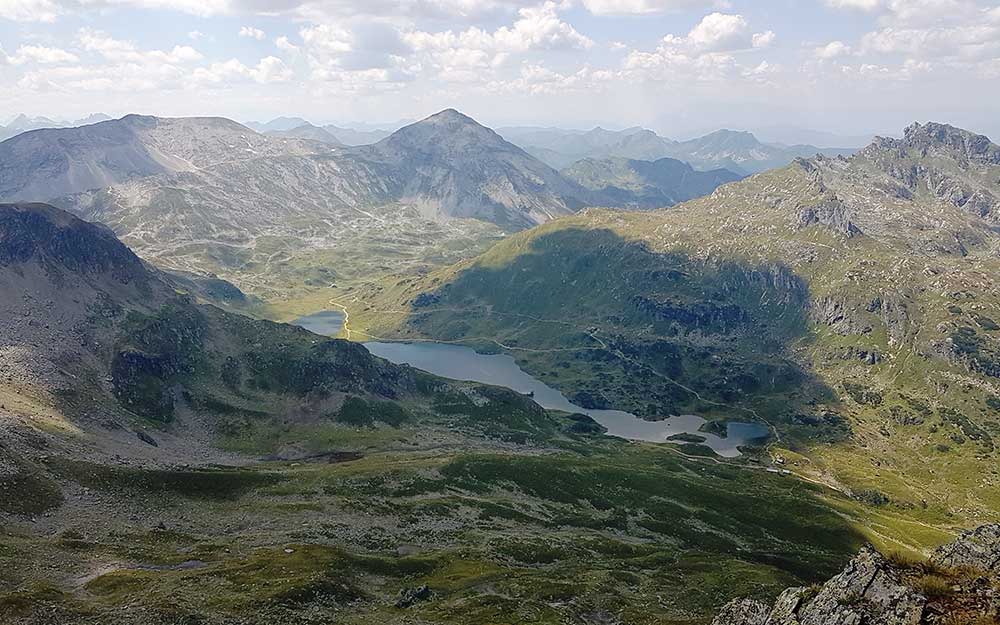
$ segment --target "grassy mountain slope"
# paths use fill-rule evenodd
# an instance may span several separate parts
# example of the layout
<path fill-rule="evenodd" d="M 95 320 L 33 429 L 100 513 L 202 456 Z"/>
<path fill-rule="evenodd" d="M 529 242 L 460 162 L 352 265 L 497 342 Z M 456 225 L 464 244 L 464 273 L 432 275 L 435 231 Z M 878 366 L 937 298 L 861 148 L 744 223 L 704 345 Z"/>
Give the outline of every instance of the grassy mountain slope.
<path fill-rule="evenodd" d="M 1000 513 L 995 437 L 1000 435 L 996 324 L 1000 311 L 995 288 L 1000 149 L 983 137 L 937 123 L 909 127 L 903 139 L 881 139 L 850 159 L 818 157 L 722 187 L 710 196 L 656 214 L 592 211 L 512 237 L 481 257 L 420 281 L 404 280 L 363 294 L 351 310 L 352 330 L 392 336 L 428 336 L 497 348 L 476 337 L 489 337 L 509 347 L 524 366 L 584 401 L 631 409 L 651 417 L 691 410 L 727 418 L 762 418 L 782 432 L 772 451 L 794 462 L 796 472 L 829 483 L 880 510 L 896 512 L 938 527 L 989 520 Z"/>
<path fill-rule="evenodd" d="M 548 414 L 526 397 L 505 389 L 446 381 L 375 358 L 360 345 L 322 338 L 299 328 L 259 321 L 196 304 L 117 241 L 110 231 L 44 205 L 0 205 L 0 586 L 0 621 L 17 624 L 126 622 L 147 625 L 316 622 L 593 623 L 617 616 L 629 622 L 705 623 L 719 606 L 736 595 L 771 599 L 781 587 L 823 579 L 842 565 L 863 539 L 852 518 L 860 512 L 854 501 L 763 471 L 746 461 L 723 463 L 682 456 L 676 449 L 575 434 L 566 415 Z M 400 590 L 428 585 L 430 595 Z"/>

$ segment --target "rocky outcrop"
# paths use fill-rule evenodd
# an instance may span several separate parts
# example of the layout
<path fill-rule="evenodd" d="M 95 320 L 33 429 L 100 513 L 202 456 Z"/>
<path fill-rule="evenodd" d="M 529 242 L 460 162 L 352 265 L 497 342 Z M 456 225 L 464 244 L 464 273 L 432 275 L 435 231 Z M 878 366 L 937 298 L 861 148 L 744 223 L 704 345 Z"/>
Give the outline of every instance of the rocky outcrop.
<path fill-rule="evenodd" d="M 987 137 L 944 124 L 929 123 L 909 125 L 901 139 L 879 138 L 860 154 L 890 177 L 902 184 L 910 195 L 924 188 L 937 199 L 948 202 L 978 217 L 995 221 L 1000 219 L 1000 200 L 986 180 L 992 179 L 987 170 L 1000 164 L 1000 148 Z"/>
<path fill-rule="evenodd" d="M 1000 573 L 1000 527 L 997 523 L 980 527 L 963 534 L 954 542 L 939 548 L 933 555 L 931 561 L 941 566 L 955 568 L 962 567 L 970 567 L 993 573 Z"/>
<path fill-rule="evenodd" d="M 813 205 L 803 207 L 799 214 L 799 227 L 806 227 L 817 224 L 825 226 L 849 238 L 862 234 L 861 230 L 853 223 L 843 202 L 836 198 L 832 198 Z"/>
<path fill-rule="evenodd" d="M 989 622 L 998 616 L 994 588 L 1000 568 L 1000 525 L 987 525 L 963 534 L 956 541 L 937 550 L 928 562 L 909 562 L 898 558 L 891 561 L 868 545 L 840 573 L 819 587 L 788 589 L 781 594 L 772 606 L 751 599 L 737 599 L 724 606 L 712 625 L 932 625 L 940 623 L 966 623 Z"/>
<path fill-rule="evenodd" d="M 906 128 L 902 139 L 894 141 L 894 145 L 926 152 L 934 149 L 949 148 L 967 159 L 995 165 L 1000 164 L 1000 147 L 992 143 L 988 137 L 980 135 L 945 124 L 929 122 L 924 124 L 915 123 Z"/>
<path fill-rule="evenodd" d="M 694 328 L 707 329 L 715 327 L 724 329 L 749 321 L 749 314 L 737 305 L 718 305 L 706 302 L 699 302 L 688 305 L 680 305 L 670 301 L 659 302 L 641 295 L 632 296 L 632 303 L 636 309 L 661 321 L 673 322 Z"/>

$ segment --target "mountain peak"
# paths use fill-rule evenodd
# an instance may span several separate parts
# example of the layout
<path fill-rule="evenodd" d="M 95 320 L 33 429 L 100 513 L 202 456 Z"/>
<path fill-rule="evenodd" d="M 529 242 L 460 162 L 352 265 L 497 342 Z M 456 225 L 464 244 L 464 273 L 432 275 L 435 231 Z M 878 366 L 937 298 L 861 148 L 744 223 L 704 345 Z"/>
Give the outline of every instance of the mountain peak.
<path fill-rule="evenodd" d="M 488 147 L 508 149 L 513 148 L 492 130 L 454 109 L 449 108 L 415 123 L 404 127 L 394 133 L 377 145 L 414 148 L 424 152 L 461 149 L 475 145 L 480 150 Z"/>
<path fill-rule="evenodd" d="M 475 120 L 453 108 L 448 108 L 428 117 L 413 125 L 424 124 L 445 124 L 451 126 L 455 126 L 466 125 L 485 128 Z"/>
<path fill-rule="evenodd" d="M 933 147 L 952 149 L 968 158 L 985 161 L 996 164 L 1000 164 L 1000 146 L 992 143 L 988 137 L 946 124 L 930 122 L 923 124 L 915 123 L 907 127 L 904 131 L 904 137 L 898 143 L 907 148 L 926 149 Z"/>
<path fill-rule="evenodd" d="M 82 274 L 112 273 L 123 282 L 146 279 L 149 275 L 141 260 L 116 238 L 108 228 L 86 222 L 66 212 L 46 204 L 34 203 L 0 204 L 0 265 L 19 265 L 37 261 L 48 267 L 56 266 Z"/>
<path fill-rule="evenodd" d="M 453 118 L 473 121 L 472 118 L 462 113 L 456 109 L 450 107 L 439 111 L 439 112 L 428 117 L 427 119 L 440 118 Z"/>

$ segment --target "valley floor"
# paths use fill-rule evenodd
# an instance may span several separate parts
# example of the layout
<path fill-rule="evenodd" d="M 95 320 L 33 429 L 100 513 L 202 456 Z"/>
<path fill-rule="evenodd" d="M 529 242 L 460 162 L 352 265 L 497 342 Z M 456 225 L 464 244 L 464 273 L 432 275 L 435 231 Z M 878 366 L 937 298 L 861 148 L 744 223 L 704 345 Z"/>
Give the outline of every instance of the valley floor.
<path fill-rule="evenodd" d="M 289 622 L 400 623 L 707 623 L 720 604 L 739 595 L 770 599 L 785 586 L 814 582 L 834 572 L 864 541 L 856 504 L 827 489 L 715 459 L 688 459 L 668 447 L 557 433 L 542 444 L 478 440 L 466 436 L 462 424 L 443 421 L 432 427 L 359 429 L 333 425 L 311 432 L 309 448 L 283 448 L 297 460 L 260 460 L 302 432 L 259 433 L 228 440 L 224 446 L 254 461 L 244 467 L 145 465 L 131 461 L 106 466 L 54 455 L 23 469 L 18 480 L 4 482 L 0 566 L 0 614 L 10 623 L 285 623 Z"/>

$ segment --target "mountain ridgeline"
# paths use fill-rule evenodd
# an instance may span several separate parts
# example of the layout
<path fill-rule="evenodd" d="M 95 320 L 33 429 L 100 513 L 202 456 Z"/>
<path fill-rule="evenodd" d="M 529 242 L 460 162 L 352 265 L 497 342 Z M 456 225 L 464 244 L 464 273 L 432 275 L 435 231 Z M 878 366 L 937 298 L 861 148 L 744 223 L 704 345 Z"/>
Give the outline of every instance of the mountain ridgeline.
<path fill-rule="evenodd" d="M 47 201 L 88 220 L 107 224 L 143 257 L 171 270 L 222 276 L 259 297 L 288 298 L 290 292 L 378 277 L 391 270 L 420 271 L 478 253 L 504 233 L 519 230 L 593 206 L 660 208 L 710 191 L 732 176 L 681 171 L 677 164 L 589 163 L 585 176 L 563 175 L 458 111 L 448 110 L 403 128 L 372 145 L 345 147 L 323 129 L 295 119 L 277 120 L 262 134 L 223 118 L 158 118 L 133 115 L 84 127 L 34 130 L 0 143 L 0 201 Z"/>
<path fill-rule="evenodd" d="M 727 418 L 760 418 L 777 427 L 785 453 L 803 459 L 800 472 L 898 510 L 923 510 L 923 518 L 940 519 L 958 513 L 951 495 L 962 492 L 966 518 L 987 519 L 996 506 L 997 473 L 989 469 L 997 454 L 1000 361 L 1000 302 L 996 294 L 1000 176 L 1000 148 L 985 137 L 938 123 L 909 126 L 901 139 L 880 139 L 850 158 L 819 156 L 721 187 L 708 196 L 657 213 L 590 211 L 513 236 L 480 257 L 419 280 L 390 284 L 360 298 L 369 308 L 351 312 L 355 330 L 368 326 L 374 335 L 469 340 L 486 335 L 520 350 L 512 352 L 524 366 L 587 405 L 630 409 L 653 418 L 692 411 Z M 411 314 L 404 320 L 377 313 L 407 306 Z M 530 319 L 560 319 L 561 327 Z"/>
<path fill-rule="evenodd" d="M 581 160 L 623 159 L 653 161 L 665 158 L 673 158 L 689 164 L 699 170 L 727 169 L 736 174 L 744 176 L 787 165 L 795 159 L 820 154 L 827 156 L 849 156 L 855 149 L 819 147 L 808 145 L 788 145 L 761 142 L 752 133 L 727 130 L 720 130 L 704 136 L 684 141 L 675 141 L 662 137 L 647 129 L 637 128 L 615 131 L 598 128 L 588 131 L 570 131 L 558 129 L 526 128 L 510 128 L 499 130 L 506 138 L 553 167 L 566 168 Z"/>

